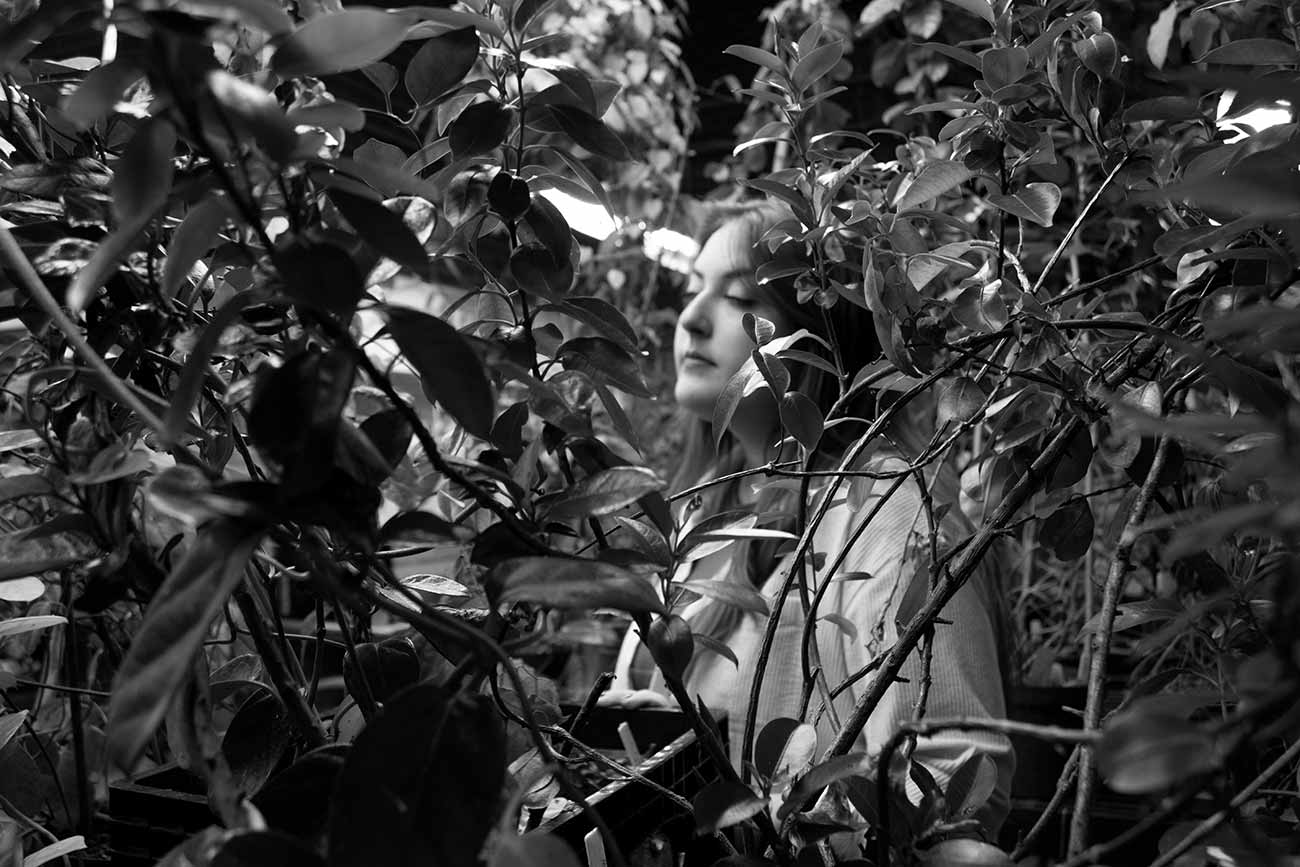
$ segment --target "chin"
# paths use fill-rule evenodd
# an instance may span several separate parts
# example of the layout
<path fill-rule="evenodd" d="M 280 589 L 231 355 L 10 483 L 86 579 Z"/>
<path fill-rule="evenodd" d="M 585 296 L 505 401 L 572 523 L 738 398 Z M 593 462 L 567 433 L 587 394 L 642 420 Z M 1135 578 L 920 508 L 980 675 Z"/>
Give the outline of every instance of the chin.
<path fill-rule="evenodd" d="M 712 420 L 713 412 L 718 396 L 717 392 L 711 389 L 706 390 L 697 388 L 683 387 L 680 382 L 674 393 L 675 401 L 680 408 L 690 414 L 706 421 Z"/>

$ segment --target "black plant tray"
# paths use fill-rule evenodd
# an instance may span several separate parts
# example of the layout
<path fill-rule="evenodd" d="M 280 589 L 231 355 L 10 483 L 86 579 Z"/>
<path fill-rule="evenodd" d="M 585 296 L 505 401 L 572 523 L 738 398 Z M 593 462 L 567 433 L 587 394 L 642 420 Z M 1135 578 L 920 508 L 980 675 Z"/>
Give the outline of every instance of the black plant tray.
<path fill-rule="evenodd" d="M 617 726 L 626 721 L 645 759 L 636 769 L 640 775 L 690 801 L 704 786 L 720 778 L 681 711 L 658 709 L 622 710 L 601 708 L 595 710 L 573 734 L 584 743 L 601 751 L 622 750 Z M 609 827 L 622 853 L 630 853 L 656 832 L 660 832 L 676 853 L 691 847 L 695 822 L 683 807 L 638 780 L 620 779 L 607 784 L 586 798 Z M 560 813 L 546 821 L 540 828 L 567 841 L 577 853 L 584 853 L 584 837 L 596 827 L 578 805 L 570 804 Z M 725 736 L 725 717 L 718 722 Z"/>
<path fill-rule="evenodd" d="M 203 781 L 187 770 L 172 764 L 162 766 L 130 781 L 114 782 L 109 788 L 108 819 L 105 823 L 114 865 L 152 865 L 175 846 L 216 821 L 208 806 Z"/>

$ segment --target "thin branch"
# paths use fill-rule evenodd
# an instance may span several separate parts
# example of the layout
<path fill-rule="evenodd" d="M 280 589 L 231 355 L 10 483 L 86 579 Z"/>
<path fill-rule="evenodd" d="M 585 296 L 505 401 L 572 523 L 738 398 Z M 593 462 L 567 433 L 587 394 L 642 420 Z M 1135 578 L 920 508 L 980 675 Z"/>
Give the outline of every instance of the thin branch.
<path fill-rule="evenodd" d="M 1134 544 L 1139 535 L 1135 530 L 1144 520 L 1168 454 L 1169 437 L 1161 437 L 1145 479 L 1132 504 L 1114 554 L 1104 587 L 1098 625 L 1091 642 L 1091 664 L 1084 720 L 1084 729 L 1095 730 L 1100 726 L 1111 636 L 1123 585 L 1128 572 Z M 1087 843 L 1091 801 L 1095 775 L 1095 758 L 1091 750 L 1085 748 L 1080 758 L 1078 780 L 1067 853 L 1072 856 L 1083 850 Z"/>

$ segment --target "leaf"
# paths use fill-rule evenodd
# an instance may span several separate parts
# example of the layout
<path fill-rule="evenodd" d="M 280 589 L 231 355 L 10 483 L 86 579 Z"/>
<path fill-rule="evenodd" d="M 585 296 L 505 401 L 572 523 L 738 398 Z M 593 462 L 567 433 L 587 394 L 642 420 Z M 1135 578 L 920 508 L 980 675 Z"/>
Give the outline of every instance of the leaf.
<path fill-rule="evenodd" d="M 348 752 L 330 804 L 328 839 L 329 867 L 371 867 L 382 864 L 435 864 L 441 867 L 473 867 L 501 808 L 502 781 L 506 773 L 505 735 L 501 718 L 486 695 L 455 694 L 432 681 L 423 681 L 398 694 L 366 725 Z"/>
<path fill-rule="evenodd" d="M 942 841 L 919 852 L 918 864 L 922 867 L 1014 867 L 1015 863 L 1008 854 L 996 846 L 976 839 L 966 838 L 957 838 Z"/>
<path fill-rule="evenodd" d="M 472 69 L 479 55 L 480 44 L 476 29 L 471 26 L 450 31 L 428 39 L 410 60 L 404 74 L 405 87 L 417 106 L 431 102 L 463 79 Z"/>
<path fill-rule="evenodd" d="M 329 811 L 330 798 L 344 763 L 344 756 L 338 752 L 339 747 L 331 746 L 310 751 L 276 774 L 251 798 L 253 804 L 262 814 L 270 826 L 301 838 L 311 839 L 320 835 L 324 830 Z"/>
<path fill-rule="evenodd" d="M 1090 434 L 1086 425 L 1082 425 L 1067 445 L 1059 460 L 1049 468 L 1045 489 L 1049 491 L 1073 485 L 1084 477 L 1091 462 L 1094 451 Z"/>
<path fill-rule="evenodd" d="M 740 609 L 744 611 L 768 617 L 770 611 L 768 601 L 756 588 L 724 579 L 697 579 L 683 582 L 675 582 L 673 586 L 692 591 L 697 594 Z"/>
<path fill-rule="evenodd" d="M 122 59 L 118 59 L 89 71 L 76 90 L 63 100 L 61 107 L 63 112 L 78 130 L 86 130 L 106 117 L 128 86 L 142 77 L 143 73 L 139 67 Z"/>
<path fill-rule="evenodd" d="M 199 398 L 208 375 L 210 361 L 226 329 L 233 325 L 242 312 L 257 297 L 252 293 L 244 293 L 234 297 L 212 316 L 193 345 L 175 389 L 172 394 L 164 421 L 164 436 L 168 442 L 180 442 L 189 421 L 191 412 Z M 168 267 L 172 263 L 169 256 Z M 224 211 L 221 220 L 225 220 Z"/>
<path fill-rule="evenodd" d="M 833 624 L 851 641 L 857 641 L 859 634 L 859 630 L 856 624 L 844 615 L 832 612 L 819 617 L 818 621 L 825 621 Z M 840 578 L 847 578 L 849 574 L 856 574 L 854 573 L 848 573 Z"/>
<path fill-rule="evenodd" d="M 285 293 L 297 303 L 327 311 L 340 316 L 350 316 L 365 291 L 364 276 L 356 262 L 346 250 L 333 243 L 295 239 L 294 243 L 279 252 L 275 260 L 284 284 Z"/>
<path fill-rule="evenodd" d="M 46 587 L 43 581 L 37 577 L 23 577 L 25 578 L 6 579 L 0 580 L 0 600 L 13 603 L 25 603 L 39 599 L 44 595 Z"/>
<path fill-rule="evenodd" d="M 692 810 L 696 822 L 697 834 L 708 834 L 735 825 L 752 817 L 764 808 L 765 802 L 746 786 L 726 780 L 718 780 L 707 784 L 692 800 Z"/>
<path fill-rule="evenodd" d="M 1229 65 L 1257 66 L 1300 63 L 1300 52 L 1294 45 L 1277 39 L 1265 38 L 1249 38 L 1234 41 L 1217 47 L 1209 51 L 1195 62 Z"/>
<path fill-rule="evenodd" d="M 219 233 L 231 215 L 230 205 L 225 196 L 217 194 L 207 197 L 190 209 L 172 237 L 167 250 L 161 286 L 163 297 L 174 298 L 195 263 L 210 252 L 218 240 Z"/>
<path fill-rule="evenodd" d="M 259 86 L 223 70 L 213 70 L 207 74 L 208 91 L 219 106 L 225 121 L 212 117 L 208 122 L 216 129 L 224 131 L 228 122 L 236 137 L 253 139 L 272 161 L 282 164 L 290 160 L 297 146 L 298 136 L 293 126 L 285 115 L 274 95 Z"/>
<path fill-rule="evenodd" d="M 757 47 L 737 44 L 733 44 L 724 49 L 723 53 L 737 57 L 763 67 L 776 74 L 781 78 L 786 78 L 786 70 L 785 65 L 776 55 Z"/>
<path fill-rule="evenodd" d="M 695 632 L 693 636 L 695 646 L 718 654 L 739 668 L 739 661 L 735 653 L 729 645 L 711 636 Z"/>
<path fill-rule="evenodd" d="M 637 334 L 623 313 L 615 306 L 600 298 L 589 296 L 571 296 L 556 304 L 544 305 L 538 312 L 553 310 L 567 315 L 600 332 L 602 336 L 614 341 L 630 353 L 636 353 L 639 349 Z"/>
<path fill-rule="evenodd" d="M 559 104 L 552 104 L 549 109 L 557 124 L 564 133 L 577 144 L 596 155 L 620 162 L 631 159 L 631 155 L 622 139 L 600 119 L 578 107 Z"/>
<path fill-rule="evenodd" d="M 995 194 L 988 196 L 989 202 L 1005 212 L 1031 221 L 1045 227 L 1051 227 L 1055 212 L 1061 201 L 1061 190 L 1056 184 L 1048 182 L 1032 182 L 1011 195 Z"/>
<path fill-rule="evenodd" d="M 22 867 L 38 867 L 56 860 L 62 859 L 71 854 L 88 849 L 85 839 L 82 835 L 73 835 L 47 845 L 26 856 L 21 862 Z"/>
<path fill-rule="evenodd" d="M 524 601 L 551 608 L 592 608 L 607 607 L 632 613 L 651 612 L 662 613 L 663 605 L 649 582 L 631 571 L 609 564 L 593 560 L 535 556 L 509 558 L 494 566 L 484 578 L 484 587 L 495 604 Z"/>
<path fill-rule="evenodd" d="M 764 757 L 773 759 L 760 765 L 758 743 L 755 744 L 755 763 L 767 779 L 775 781 L 788 779 L 808 768 L 816 753 L 818 741 L 815 727 L 806 723 L 799 723 L 788 731 L 775 750 L 769 750 Z M 767 746 L 776 745 L 774 736 Z"/>
<path fill-rule="evenodd" d="M 800 59 L 791 74 L 792 85 L 796 93 L 801 93 L 833 70 L 843 57 L 845 48 L 844 43 L 838 39 L 816 48 Z"/>
<path fill-rule="evenodd" d="M 965 376 L 948 379 L 940 388 L 936 413 L 936 426 L 941 429 L 950 424 L 961 425 L 973 420 L 982 409 L 987 396 L 981 384 Z"/>
<path fill-rule="evenodd" d="M 110 191 L 114 216 L 121 223 L 126 224 L 151 215 L 166 199 L 171 190 L 173 171 L 172 159 L 176 144 L 176 131 L 166 119 L 156 117 L 148 120 L 138 128 L 115 167 Z"/>
<path fill-rule="evenodd" d="M 452 153 L 458 159 L 490 152 L 501 145 L 510 127 L 513 115 L 511 111 L 494 101 L 489 100 L 472 104 L 463 110 L 448 126 L 446 132 Z"/>
<path fill-rule="evenodd" d="M 18 430 L 0 431 L 0 454 L 44 444 L 44 439 L 33 430 Z"/>
<path fill-rule="evenodd" d="M 620 466 L 606 469 L 587 477 L 568 487 L 557 500 L 551 501 L 547 508 L 547 517 L 554 519 L 608 515 L 634 502 L 646 493 L 663 490 L 667 484 L 653 471 L 642 467 Z"/>
<path fill-rule="evenodd" d="M 480 438 L 487 439 L 492 428 L 494 403 L 491 388 L 478 357 L 465 338 L 450 325 L 439 318 L 411 309 L 386 305 L 384 309 L 388 322 L 388 329 L 409 362 L 419 375 L 426 395 L 436 401 L 470 433 Z"/>
<path fill-rule="evenodd" d="M 984 20 L 992 27 L 995 23 L 995 19 L 993 9 L 987 0 L 948 0 L 946 1 L 969 13 Z"/>
<path fill-rule="evenodd" d="M 569 844 L 553 834 L 535 831 L 520 835 L 505 833 L 499 835 L 487 861 L 487 867 L 581 867 L 581 863 Z"/>
<path fill-rule="evenodd" d="M 96 547 L 83 541 L 81 537 L 72 533 L 51 531 L 47 532 L 27 530 L 0 535 L 0 580 L 39 574 L 46 571 L 61 569 L 90 559 L 98 552 Z"/>
<path fill-rule="evenodd" d="M 844 778 L 862 773 L 870 769 L 875 761 L 865 753 L 855 752 L 834 757 L 815 766 L 795 781 L 778 812 L 777 817 L 779 821 L 784 821 L 787 817 L 800 810 L 808 803 L 825 787 Z"/>
<path fill-rule="evenodd" d="M 14 636 L 57 626 L 64 625 L 67 621 L 66 617 L 51 615 L 34 616 L 11 618 L 0 622 L 0 640 Z"/>
<path fill-rule="evenodd" d="M 357 234 L 378 252 L 412 271 L 416 274 L 427 278 L 430 273 L 430 257 L 423 245 L 399 214 L 395 213 L 384 204 L 333 188 L 329 193 L 330 198 Z"/>
<path fill-rule="evenodd" d="M 1001 282 L 996 280 L 990 283 L 971 285 L 962 291 L 952 309 L 953 315 L 961 324 L 974 331 L 984 333 L 992 333 L 1000 330 L 1008 324 L 1009 318 L 1006 304 L 999 291 Z"/>
<path fill-rule="evenodd" d="M 232 776 L 232 784 L 247 797 L 260 790 L 280 763 L 295 737 L 286 711 L 278 696 L 267 692 L 256 692 L 240 705 L 221 739 L 221 750 Z"/>
<path fill-rule="evenodd" d="M 972 177 L 975 174 L 962 163 L 949 160 L 935 160 L 925 164 L 912 182 L 902 188 L 894 203 L 897 211 L 902 212 L 919 206 L 953 189 Z"/>
<path fill-rule="evenodd" d="M 1169 47 L 1178 14 L 1178 0 L 1171 0 L 1167 6 L 1161 11 L 1156 20 L 1152 25 L 1146 40 L 1146 49 L 1153 66 L 1157 69 L 1162 69 L 1167 59 Z"/>
<path fill-rule="evenodd" d="M 951 776 L 944 794 L 949 815 L 958 818 L 968 817 L 985 805 L 996 788 L 998 776 L 996 764 L 989 754 L 970 748 L 966 751 L 966 758 Z"/>
<path fill-rule="evenodd" d="M 1099 771 L 1111 788 L 1122 794 L 1156 794 L 1190 778 L 1217 770 L 1219 761 L 1214 739 L 1197 725 L 1174 714 L 1146 708 L 1139 703 L 1107 720 L 1101 738 L 1095 748 Z"/>
<path fill-rule="evenodd" d="M 1091 546 L 1095 529 L 1094 516 L 1086 498 L 1075 498 L 1066 502 L 1043 521 L 1039 531 L 1040 542 L 1050 549 L 1058 559 L 1067 562 L 1074 561 L 1085 555 Z"/>
<path fill-rule="evenodd" d="M 271 60 L 271 67 L 285 79 L 300 76 L 334 74 L 359 69 L 385 57 L 402 42 L 408 29 L 409 19 L 405 14 L 374 9 L 353 8 L 338 12 L 315 15 L 287 36 L 277 49 Z"/>
<path fill-rule="evenodd" d="M 415 543 L 434 541 L 465 541 L 468 531 L 451 524 L 444 519 L 426 512 L 415 511 L 396 515 L 385 523 L 379 534 L 379 540 L 390 543 L 396 541 Z"/>
<path fill-rule="evenodd" d="M 238 832 L 230 836 L 211 859 L 211 867 L 262 867 L 273 863 L 279 867 L 325 867 L 325 860 L 304 842 L 282 831 L 259 830 Z"/>
<path fill-rule="evenodd" d="M 115 678 L 109 710 L 107 752 L 116 766 L 130 773 L 190 670 L 194 657 L 201 649 L 211 623 L 224 608 L 232 591 L 241 582 L 246 566 L 262 536 L 262 528 L 232 519 L 216 519 L 203 527 L 182 560 L 177 563 L 153 597 Z"/>
<path fill-rule="evenodd" d="M 1162 96 L 1135 102 L 1124 110 L 1123 119 L 1126 124 L 1140 121 L 1167 121 L 1192 120 L 1200 118 L 1202 114 L 1198 101 L 1190 97 L 1174 96 Z"/>
<path fill-rule="evenodd" d="M 616 343 L 599 337 L 581 337 L 567 341 L 556 350 L 555 356 L 568 370 L 579 370 L 626 392 L 641 397 L 651 397 L 652 393 L 645 381 L 639 360 Z"/>
<path fill-rule="evenodd" d="M 22 710 L 17 712 L 0 715 L 0 750 L 1 752 L 17 732 L 21 730 L 28 716 L 28 710 Z"/>
<path fill-rule="evenodd" d="M 806 450 L 814 449 L 822 436 L 824 425 L 824 417 L 819 407 L 811 398 L 799 391 L 791 391 L 781 396 L 779 407 L 779 412 L 782 425 Z"/>

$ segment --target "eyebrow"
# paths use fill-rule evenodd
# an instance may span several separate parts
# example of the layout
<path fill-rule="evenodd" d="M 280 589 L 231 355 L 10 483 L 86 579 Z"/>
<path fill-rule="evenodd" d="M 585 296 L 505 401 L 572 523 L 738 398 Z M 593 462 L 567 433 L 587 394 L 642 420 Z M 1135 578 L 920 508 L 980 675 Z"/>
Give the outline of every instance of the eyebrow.
<path fill-rule="evenodd" d="M 751 280 L 755 278 L 755 274 L 753 269 L 743 268 L 739 268 L 725 273 L 721 277 L 722 281 L 739 280 Z M 689 276 L 703 278 L 703 273 L 694 267 Z"/>

